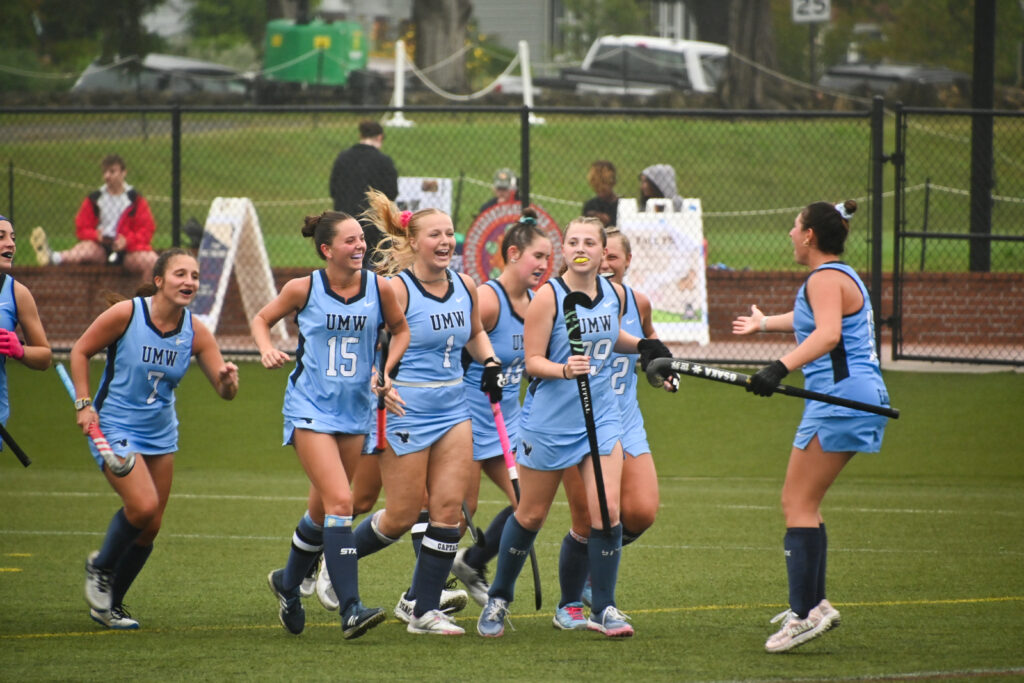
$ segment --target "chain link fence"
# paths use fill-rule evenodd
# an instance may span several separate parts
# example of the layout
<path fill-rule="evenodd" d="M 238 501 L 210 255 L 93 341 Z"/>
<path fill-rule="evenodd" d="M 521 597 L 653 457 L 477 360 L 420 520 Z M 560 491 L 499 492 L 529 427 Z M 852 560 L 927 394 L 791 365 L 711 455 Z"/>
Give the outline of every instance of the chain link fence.
<path fill-rule="evenodd" d="M 137 283 L 115 266 L 35 266 L 27 236 L 35 225 L 44 227 L 55 250 L 74 244 L 74 215 L 84 195 L 103 184 L 99 160 L 111 152 L 127 160 L 127 180 L 148 199 L 158 227 L 153 246 L 158 250 L 176 244 L 199 247 L 195 225 L 204 226 L 216 197 L 246 197 L 252 202 L 276 286 L 321 265 L 312 248 L 299 234 L 303 216 L 332 208 L 327 182 L 335 156 L 356 142 L 358 121 L 368 118 L 413 125 L 387 125 L 383 151 L 393 158 L 402 179 L 439 181 L 459 236 L 465 236 L 464 270 L 481 255 L 470 250 L 473 234 L 488 236 L 481 221 L 474 222 L 482 204 L 493 196 L 492 179 L 497 168 L 511 168 L 519 177 L 519 192 L 562 229 L 594 194 L 586 175 L 594 160 L 610 160 L 617 169 L 616 193 L 624 199 L 639 196 L 640 174 L 651 165 L 671 165 L 681 197 L 698 200 L 685 206 L 697 216 L 704 241 L 697 244 L 706 296 L 688 311 L 666 311 L 663 320 L 687 320 L 705 325 L 706 338 L 672 344 L 675 354 L 709 362 L 756 364 L 782 355 L 794 343 L 788 334 L 734 338 L 729 323 L 755 303 L 769 314 L 789 310 L 805 271 L 794 262 L 788 232 L 798 211 L 810 201 L 856 199 L 859 205 L 844 259 L 867 276 L 872 267 L 872 248 L 885 249 L 884 271 L 892 268 L 892 240 L 872 242 L 873 201 L 873 189 L 872 120 L 869 112 L 834 113 L 564 109 L 524 109 L 499 107 L 410 107 L 401 112 L 384 109 L 326 107 L 164 108 L 52 110 L 0 109 L 0 159 L 7 176 L 6 213 L 14 215 L 21 245 L 14 274 L 33 290 L 55 348 L 68 348 L 98 311 L 99 289 L 110 288 L 130 295 Z M 231 281 L 217 327 L 218 340 L 229 352 L 254 352 L 239 291 L 247 282 Z M 679 273 L 681 259 L 696 247 L 692 242 L 647 252 L 632 268 L 650 273 Z M 477 239 L 473 250 L 494 253 L 494 239 Z M 929 240 L 927 259 L 938 268 L 940 248 Z M 683 285 L 670 279 L 659 291 Z M 630 222 L 623 218 L 621 228 L 630 235 Z M 1014 271 L 1022 271 L 1019 250 Z"/>

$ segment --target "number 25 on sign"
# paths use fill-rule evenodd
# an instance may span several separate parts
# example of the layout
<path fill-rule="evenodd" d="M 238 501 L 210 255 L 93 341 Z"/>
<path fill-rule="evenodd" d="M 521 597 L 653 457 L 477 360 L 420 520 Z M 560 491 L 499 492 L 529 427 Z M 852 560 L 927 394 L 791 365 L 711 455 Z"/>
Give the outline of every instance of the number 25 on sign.
<path fill-rule="evenodd" d="M 792 19 L 794 23 L 810 23 L 829 22 L 831 15 L 831 5 L 830 0 L 792 0 Z"/>

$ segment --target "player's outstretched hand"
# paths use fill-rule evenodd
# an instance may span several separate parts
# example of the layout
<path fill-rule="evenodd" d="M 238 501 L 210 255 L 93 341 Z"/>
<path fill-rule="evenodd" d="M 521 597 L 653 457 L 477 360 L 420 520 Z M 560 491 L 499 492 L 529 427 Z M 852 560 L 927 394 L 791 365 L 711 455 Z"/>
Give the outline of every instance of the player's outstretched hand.
<path fill-rule="evenodd" d="M 239 384 L 238 371 L 238 367 L 232 362 L 226 362 L 220 369 L 218 373 L 219 386 L 218 391 L 221 397 L 230 400 L 237 394 Z"/>
<path fill-rule="evenodd" d="M 756 305 L 751 305 L 751 316 L 739 316 L 732 322 L 732 334 L 743 335 L 751 334 L 759 331 L 761 321 L 765 316 Z"/>
<path fill-rule="evenodd" d="M 16 359 L 20 359 L 24 357 L 25 352 L 22 344 L 14 332 L 6 329 L 0 328 L 0 354 Z"/>
<path fill-rule="evenodd" d="M 779 359 L 761 369 L 749 378 L 746 388 L 747 391 L 759 396 L 767 397 L 772 395 L 783 379 L 788 374 L 789 370 Z"/>
<path fill-rule="evenodd" d="M 288 354 L 275 348 L 261 354 L 261 364 L 267 369 L 278 369 L 291 360 Z"/>

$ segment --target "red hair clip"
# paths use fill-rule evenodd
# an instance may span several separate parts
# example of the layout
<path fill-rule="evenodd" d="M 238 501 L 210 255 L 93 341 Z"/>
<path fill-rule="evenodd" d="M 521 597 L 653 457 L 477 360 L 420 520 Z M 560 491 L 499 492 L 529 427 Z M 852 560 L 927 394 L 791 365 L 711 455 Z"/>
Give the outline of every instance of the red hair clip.
<path fill-rule="evenodd" d="M 413 212 L 409 210 L 405 210 L 400 213 L 399 220 L 400 218 L 400 224 L 403 229 L 407 229 L 411 218 L 413 214 Z"/>

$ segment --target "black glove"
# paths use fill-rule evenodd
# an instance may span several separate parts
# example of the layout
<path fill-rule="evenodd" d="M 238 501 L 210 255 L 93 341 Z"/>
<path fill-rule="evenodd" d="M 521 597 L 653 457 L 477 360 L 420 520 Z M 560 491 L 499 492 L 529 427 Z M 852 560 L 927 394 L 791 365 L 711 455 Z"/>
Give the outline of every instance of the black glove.
<path fill-rule="evenodd" d="M 638 344 L 638 349 L 640 356 L 641 369 L 645 371 L 651 361 L 657 358 L 672 358 L 671 354 L 669 350 L 661 340 L 654 338 L 642 338 Z"/>
<path fill-rule="evenodd" d="M 767 397 L 773 394 L 783 378 L 790 372 L 781 361 L 777 360 L 762 368 L 749 378 L 746 387 L 746 391 L 751 392 L 759 396 Z"/>
<path fill-rule="evenodd" d="M 501 373 L 502 367 L 500 363 L 495 358 L 491 357 L 486 360 L 483 368 L 483 372 L 480 385 L 481 390 L 488 394 L 491 403 L 497 403 L 501 401 L 503 392 L 504 379 Z"/>

